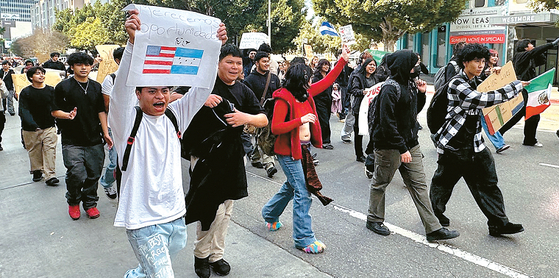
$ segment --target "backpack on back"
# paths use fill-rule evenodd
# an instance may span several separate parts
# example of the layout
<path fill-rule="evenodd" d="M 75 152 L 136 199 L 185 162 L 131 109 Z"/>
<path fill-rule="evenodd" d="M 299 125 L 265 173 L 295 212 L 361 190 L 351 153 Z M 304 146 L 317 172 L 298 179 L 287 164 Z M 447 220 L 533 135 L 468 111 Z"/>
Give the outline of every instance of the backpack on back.
<path fill-rule="evenodd" d="M 367 118 L 368 116 L 368 120 L 369 136 L 372 138 L 374 128 L 379 124 L 380 115 L 378 115 L 379 111 L 380 95 L 384 86 L 392 86 L 396 88 L 398 98 L 399 98 L 401 94 L 401 90 L 400 86 L 397 82 L 390 78 L 388 78 L 382 85 L 382 86 L 378 95 L 374 98 L 369 106 L 368 113 Z"/>
<path fill-rule="evenodd" d="M 447 110 L 449 102 L 447 95 L 450 83 L 458 74 L 451 78 L 435 91 L 435 93 L 431 100 L 431 101 L 427 110 L 427 124 L 431 134 L 435 134 L 443 125 L 445 123 L 445 119 L 448 112 Z"/>
<path fill-rule="evenodd" d="M 448 64 L 444 67 L 441 67 L 437 72 L 434 77 L 434 85 L 435 91 L 436 91 L 450 80 L 446 80 L 446 69 L 448 65 Z M 457 74 L 460 70 L 458 65 L 455 61 L 452 60 L 448 63 L 454 65 L 455 70 Z"/>

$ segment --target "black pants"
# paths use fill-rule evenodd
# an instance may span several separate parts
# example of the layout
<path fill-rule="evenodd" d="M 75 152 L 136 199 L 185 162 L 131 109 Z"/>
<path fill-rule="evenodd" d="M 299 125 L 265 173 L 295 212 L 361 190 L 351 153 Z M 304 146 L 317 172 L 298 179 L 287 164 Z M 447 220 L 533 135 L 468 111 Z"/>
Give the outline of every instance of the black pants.
<path fill-rule="evenodd" d="M 455 154 L 445 150 L 445 154 L 439 156 L 438 162 L 438 167 L 433 177 L 430 192 L 430 198 L 435 215 L 440 216 L 446 211 L 446 205 L 450 198 L 455 185 L 462 176 L 467 184 L 469 189 L 477 204 L 487 218 L 489 226 L 502 226 L 509 222 L 505 212 L 503 196 L 497 184 L 498 180 L 496 172 L 494 159 L 488 149 L 486 148 L 478 153 L 471 152 L 467 155 Z"/>
<path fill-rule="evenodd" d="M 353 127 L 354 129 L 354 137 L 355 135 L 354 142 L 354 147 L 356 158 L 362 157 L 364 156 L 363 151 L 363 135 L 359 135 L 359 115 L 354 113 L 355 121 L 355 123 Z"/>
<path fill-rule="evenodd" d="M 344 86 L 340 85 L 341 93 L 341 97 L 342 109 L 341 107 L 342 112 L 340 114 L 340 120 L 343 119 L 345 119 L 349 110 L 350 104 L 351 104 L 350 99 L 350 94 L 348 93 L 347 86 Z"/>
<path fill-rule="evenodd" d="M 537 129 L 540 119 L 540 114 L 531 117 L 525 121 L 524 132 L 524 136 L 523 145 L 533 145 L 537 143 L 536 134 Z M 524 98 L 524 105 L 521 111 L 520 111 L 509 120 L 499 131 L 503 135 L 524 117 L 526 113 L 526 106 L 528 95 L 527 91 L 523 89 L 522 94 Z"/>
<path fill-rule="evenodd" d="M 330 123 L 329 125 L 331 110 L 331 101 L 329 101 L 315 100 L 316 110 L 317 108 L 317 114 L 321 129 L 322 141 L 323 144 L 330 144 L 331 142 L 330 135 L 331 137 Z"/>
<path fill-rule="evenodd" d="M 6 118 L 4 112 L 2 112 L 4 111 L 0 112 L 0 144 L 2 141 L 2 134 L 5 127 Z"/>

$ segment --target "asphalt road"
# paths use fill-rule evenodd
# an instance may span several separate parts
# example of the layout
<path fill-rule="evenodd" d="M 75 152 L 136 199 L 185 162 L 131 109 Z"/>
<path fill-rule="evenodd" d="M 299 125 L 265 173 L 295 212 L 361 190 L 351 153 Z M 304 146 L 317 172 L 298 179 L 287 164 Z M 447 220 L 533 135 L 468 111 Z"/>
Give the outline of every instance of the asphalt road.
<path fill-rule="evenodd" d="M 311 210 L 314 232 L 327 246 L 325 253 L 317 255 L 306 254 L 294 248 L 292 238 L 292 207 L 288 206 L 281 219 L 285 226 L 276 232 L 266 231 L 260 212 L 263 205 L 279 188 L 285 179 L 281 170 L 270 180 L 263 170 L 247 166 L 249 197 L 236 202 L 226 244 L 226 258 L 232 265 L 231 277 L 557 277 L 559 272 L 557 255 L 559 251 L 558 227 L 559 213 L 559 163 L 558 159 L 559 139 L 556 135 L 558 111 L 553 107 L 543 114 L 538 137 L 544 148 L 522 147 L 522 128 L 514 128 L 506 134 L 505 139 L 512 147 L 501 155 L 494 154 L 501 188 L 510 221 L 524 224 L 525 232 L 515 235 L 497 238 L 489 236 L 485 218 L 475 203 L 464 182 L 459 182 L 449 203 L 446 215 L 451 219 L 451 228 L 459 231 L 461 236 L 441 244 L 430 244 L 425 241 L 424 231 L 413 203 L 398 173 L 388 188 L 386 198 L 386 223 L 394 233 L 387 237 L 376 235 L 365 228 L 365 217 L 368 205 L 369 181 L 364 175 L 363 164 L 356 162 L 352 146 L 341 142 L 339 135 L 342 125 L 334 116 L 331 120 L 334 150 L 317 150 L 320 163 L 316 170 L 324 186 L 323 194 L 334 199 L 333 203 L 325 207 L 315 198 Z M 50 188 L 42 182 L 33 183 L 28 172 L 28 158 L 19 141 L 19 118 L 9 116 L 3 139 L 4 150 L 0 155 L 0 277 L 121 277 L 127 269 L 135 266 L 137 262 L 127 241 L 124 230 L 112 226 L 117 202 L 106 198 L 101 188 L 99 206 L 101 217 L 95 220 L 84 218 L 74 221 L 69 218 L 65 201 L 64 170 L 59 144 L 57 162 L 57 174 L 62 180 L 61 186 Z M 177 277 L 194 277 L 192 253 L 193 225 L 189 225 L 189 243 L 173 263 Z M 419 134 L 424 158 L 425 171 L 429 181 L 436 167 L 436 153 L 424 128 Z M 425 114 L 420 114 L 419 121 L 425 127 Z"/>

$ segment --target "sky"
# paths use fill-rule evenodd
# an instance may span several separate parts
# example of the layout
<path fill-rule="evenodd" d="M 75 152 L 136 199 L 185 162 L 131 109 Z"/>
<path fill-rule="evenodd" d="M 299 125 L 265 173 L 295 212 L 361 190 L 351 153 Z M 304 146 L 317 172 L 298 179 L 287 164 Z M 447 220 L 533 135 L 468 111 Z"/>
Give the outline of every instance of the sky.
<path fill-rule="evenodd" d="M 307 17 L 306 15 L 307 20 L 309 20 L 314 16 L 314 12 L 312 8 L 312 0 L 305 0 L 305 5 L 307 8 Z"/>

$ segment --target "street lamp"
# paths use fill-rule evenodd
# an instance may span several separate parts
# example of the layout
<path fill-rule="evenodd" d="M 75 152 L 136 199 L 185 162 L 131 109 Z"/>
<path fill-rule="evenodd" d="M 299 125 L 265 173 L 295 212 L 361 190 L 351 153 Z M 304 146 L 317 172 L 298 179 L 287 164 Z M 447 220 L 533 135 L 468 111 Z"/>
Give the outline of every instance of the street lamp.
<path fill-rule="evenodd" d="M 268 28 L 268 33 L 270 48 L 271 46 L 271 0 L 268 0 L 268 18 L 267 22 Z"/>

